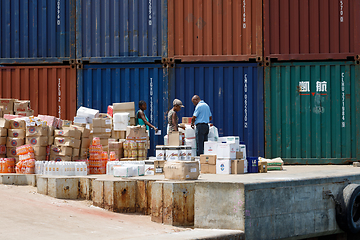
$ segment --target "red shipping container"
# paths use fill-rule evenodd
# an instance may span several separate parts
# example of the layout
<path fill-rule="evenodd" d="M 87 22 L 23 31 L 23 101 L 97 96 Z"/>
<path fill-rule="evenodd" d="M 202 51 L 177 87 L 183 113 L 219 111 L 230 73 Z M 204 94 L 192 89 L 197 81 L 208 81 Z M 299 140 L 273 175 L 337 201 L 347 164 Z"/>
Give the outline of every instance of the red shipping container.
<path fill-rule="evenodd" d="M 272 59 L 282 60 L 286 61 L 291 60 L 314 60 L 341 59 L 345 60 L 349 57 L 359 60 L 360 48 L 360 23 L 358 15 L 360 11 L 360 0 L 264 0 L 264 53 L 265 61 L 268 62 Z"/>
<path fill-rule="evenodd" d="M 30 100 L 32 108 L 36 117 L 39 114 L 55 116 L 62 119 L 73 120 L 76 113 L 76 68 L 73 66 L 7 66 L 5 67 L 0 67 L 0 98 L 15 98 L 21 100 Z"/>
<path fill-rule="evenodd" d="M 181 61 L 246 61 L 250 59 L 255 59 L 262 62 L 263 51 L 262 32 L 262 0 L 179 0 L 168 0 L 168 44 L 169 50 L 168 55 L 170 59 L 181 59 Z"/>

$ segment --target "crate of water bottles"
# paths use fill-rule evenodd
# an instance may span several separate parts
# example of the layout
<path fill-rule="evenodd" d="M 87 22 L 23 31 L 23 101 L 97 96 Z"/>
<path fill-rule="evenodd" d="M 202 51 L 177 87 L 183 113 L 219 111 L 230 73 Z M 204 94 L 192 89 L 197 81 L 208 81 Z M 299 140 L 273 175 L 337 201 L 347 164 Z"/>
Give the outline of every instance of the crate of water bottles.
<path fill-rule="evenodd" d="M 88 173 L 88 165 L 86 161 L 69 162 L 65 161 L 36 161 L 35 166 L 35 174 L 43 175 L 56 176 L 86 176 Z"/>
<path fill-rule="evenodd" d="M 144 176 L 145 172 L 145 162 L 143 161 L 111 161 L 107 162 L 106 170 L 106 174 L 108 175 L 112 175 L 115 177 L 127 177 Z"/>

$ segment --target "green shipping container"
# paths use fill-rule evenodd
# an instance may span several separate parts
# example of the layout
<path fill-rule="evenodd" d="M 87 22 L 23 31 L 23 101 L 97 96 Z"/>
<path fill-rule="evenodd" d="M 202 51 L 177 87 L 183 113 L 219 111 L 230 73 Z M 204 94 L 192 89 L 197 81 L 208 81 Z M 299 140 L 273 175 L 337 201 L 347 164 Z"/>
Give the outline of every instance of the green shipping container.
<path fill-rule="evenodd" d="M 299 62 L 275 63 L 265 69 L 265 158 L 281 157 L 286 164 L 346 164 L 360 160 L 360 101 L 360 88 L 359 84 L 360 78 L 360 66 L 353 62 Z"/>

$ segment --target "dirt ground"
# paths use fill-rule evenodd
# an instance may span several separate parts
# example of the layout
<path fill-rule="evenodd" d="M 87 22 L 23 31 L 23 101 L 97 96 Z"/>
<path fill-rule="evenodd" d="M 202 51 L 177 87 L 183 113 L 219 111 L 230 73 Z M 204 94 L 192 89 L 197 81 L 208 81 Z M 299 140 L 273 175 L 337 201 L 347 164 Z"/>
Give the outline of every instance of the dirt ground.
<path fill-rule="evenodd" d="M 121 214 L 112 212 L 96 207 L 92 206 L 90 201 L 80 200 L 61 200 L 37 193 L 35 187 L 23 186 L 4 185 L 0 184 L 0 239 L 12 240 L 13 239 L 37 239 L 35 240 L 50 239 L 54 240 L 61 239 L 75 240 L 110 239 L 194 239 L 204 239 L 222 236 L 232 234 L 232 231 L 220 230 L 207 230 L 175 227 L 152 222 L 149 216 L 133 214 Z"/>

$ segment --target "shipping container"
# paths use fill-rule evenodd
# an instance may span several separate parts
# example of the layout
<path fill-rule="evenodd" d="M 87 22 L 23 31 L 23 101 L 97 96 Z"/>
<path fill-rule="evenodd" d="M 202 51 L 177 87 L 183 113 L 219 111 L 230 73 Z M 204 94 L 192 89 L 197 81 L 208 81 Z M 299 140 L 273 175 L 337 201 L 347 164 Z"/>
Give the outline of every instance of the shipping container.
<path fill-rule="evenodd" d="M 162 56 L 166 57 L 167 51 L 167 8 L 166 1 L 141 0 L 137 1 L 127 0 L 77 0 L 76 7 L 76 42 L 77 46 L 76 55 L 78 61 L 94 63 L 110 63 L 151 62 L 162 59 Z"/>
<path fill-rule="evenodd" d="M 175 98 L 181 99 L 185 107 L 178 114 L 179 117 L 192 117 L 195 108 L 191 100 L 194 94 L 198 95 L 209 105 L 213 116 L 213 124 L 218 128 L 219 136 L 239 136 L 241 141 L 244 141 L 247 146 L 247 152 L 248 156 L 264 156 L 264 119 L 263 96 L 263 68 L 254 63 L 186 63 L 182 64 L 176 64 L 175 68 L 169 68 L 170 90 L 172 96 L 171 101 Z"/>
<path fill-rule="evenodd" d="M 166 134 L 166 125 L 167 127 L 166 115 L 169 106 L 168 85 L 168 76 L 167 69 L 163 68 L 161 64 L 106 64 L 102 65 L 86 64 L 83 69 L 79 69 L 77 73 L 77 78 L 78 94 L 77 92 L 78 107 L 82 106 L 97 109 L 102 113 L 106 113 L 108 105 L 120 102 L 135 102 L 136 112 L 138 108 L 138 102 L 143 99 L 147 104 L 147 109 L 145 112 L 151 123 Z M 155 136 L 154 132 L 151 128 L 150 133 L 151 150 L 149 151 L 150 157 L 155 155 L 155 145 L 163 145 L 163 136 Z"/>
<path fill-rule="evenodd" d="M 55 116 L 67 120 L 72 120 L 76 112 L 76 69 L 72 66 L 8 66 L 0 67 L 0 98 L 13 98 L 21 100 L 31 100 L 31 107 L 34 111 L 35 117 L 39 114 Z"/>
<path fill-rule="evenodd" d="M 349 57 L 359 59 L 360 49 L 360 22 L 358 16 L 360 9 L 360 0 L 264 0 L 264 51 L 265 61 L 269 62 L 271 59 L 284 60 L 304 60 L 308 61 L 333 59 L 348 60 Z"/>
<path fill-rule="evenodd" d="M 262 61 L 263 54 L 262 11 L 262 0 L 215 0 L 211 1 L 207 0 L 168 0 L 168 34 L 169 58 L 180 59 L 184 62 L 209 61 L 247 61 L 251 59 L 258 61 Z"/>
<path fill-rule="evenodd" d="M 360 133 L 359 126 L 360 88 L 359 84 L 360 74 L 360 65 L 356 65 L 352 61 L 348 62 L 335 62 L 275 63 L 265 69 L 265 158 L 281 157 L 288 164 L 345 164 L 360 160 Z"/>
<path fill-rule="evenodd" d="M 41 64 L 46 63 L 51 64 L 68 62 L 75 59 L 75 0 L 56 0 L 51 1 L 41 0 L 0 0 L 0 64 Z"/>

